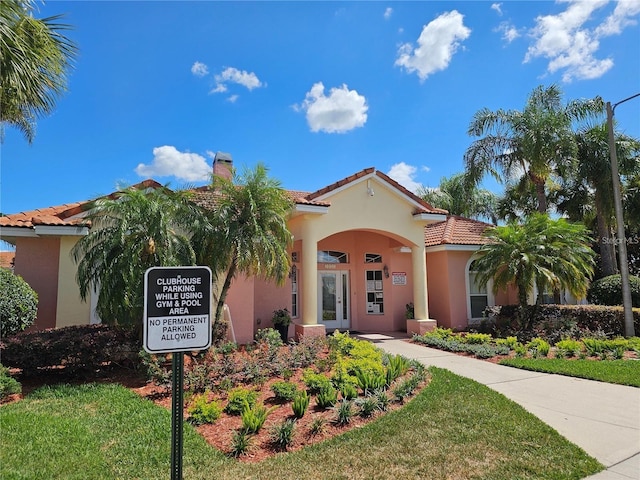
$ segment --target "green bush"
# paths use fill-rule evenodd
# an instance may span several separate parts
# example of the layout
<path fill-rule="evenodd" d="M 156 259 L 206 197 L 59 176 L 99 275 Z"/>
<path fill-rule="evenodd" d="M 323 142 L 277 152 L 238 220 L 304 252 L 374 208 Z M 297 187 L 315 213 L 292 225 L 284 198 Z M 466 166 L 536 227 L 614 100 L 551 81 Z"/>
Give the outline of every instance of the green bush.
<path fill-rule="evenodd" d="M 10 395 L 13 394 L 21 393 L 21 384 L 17 380 L 10 376 L 9 369 L 0 364 L 0 399 L 4 399 Z"/>
<path fill-rule="evenodd" d="M 295 427 L 296 423 L 294 419 L 287 419 L 279 425 L 274 426 L 271 431 L 271 440 L 273 444 L 277 449 L 285 451 L 292 445 L 295 432 Z"/>
<path fill-rule="evenodd" d="M 490 334 L 478 333 L 468 333 L 459 337 L 464 343 L 471 344 L 484 344 L 488 343 L 492 341 L 492 337 Z"/>
<path fill-rule="evenodd" d="M 188 418 L 189 421 L 197 425 L 214 423 L 220 416 L 222 412 L 222 408 L 218 401 L 209 402 L 208 398 L 209 396 L 209 392 L 205 392 L 204 394 L 195 395 L 192 399 L 187 408 Z"/>
<path fill-rule="evenodd" d="M 556 343 L 557 353 L 560 353 L 561 356 L 566 356 L 570 357 L 577 356 L 581 351 L 583 347 L 583 343 L 577 340 L 568 339 L 564 339 Z"/>
<path fill-rule="evenodd" d="M 11 335 L 21 332 L 34 323 L 36 319 L 38 298 L 36 292 L 20 276 L 15 274 L 8 269 L 0 268 L 0 338 L 5 338 Z"/>
<path fill-rule="evenodd" d="M 270 387 L 275 396 L 278 401 L 287 402 L 292 400 L 295 398 L 297 391 L 296 385 L 290 382 L 284 381 L 277 381 Z"/>
<path fill-rule="evenodd" d="M 306 412 L 309 405 L 310 400 L 307 392 L 303 390 L 298 392 L 293 400 L 292 404 L 292 408 L 295 418 L 302 418 Z"/>
<path fill-rule="evenodd" d="M 228 397 L 228 402 L 224 409 L 225 412 L 231 415 L 241 415 L 246 405 L 250 408 L 254 406 L 258 398 L 258 394 L 256 391 L 247 389 L 242 387 L 236 387 L 229 392 Z"/>
<path fill-rule="evenodd" d="M 322 389 L 317 395 L 316 399 L 318 407 L 322 409 L 332 407 L 337 402 L 338 394 L 337 390 L 333 386 L 329 386 Z"/>
<path fill-rule="evenodd" d="M 241 416 L 243 428 L 247 433 L 253 434 L 259 432 L 263 426 L 268 416 L 276 407 L 269 409 L 261 404 L 255 404 L 251 406 L 245 401 Z"/>
<path fill-rule="evenodd" d="M 140 362 L 139 352 L 141 346 L 137 335 L 134 331 L 106 325 L 83 325 L 33 332 L 22 332 L 5 339 L 0 344 L 0 354 L 4 365 L 21 369 L 23 376 L 35 375 L 42 370 L 54 370 L 61 373 L 74 374 L 79 372 L 94 373 L 108 366 L 124 365 L 136 368 Z"/>
<path fill-rule="evenodd" d="M 538 337 L 531 340 L 526 346 L 527 350 L 531 352 L 534 357 L 541 355 L 546 357 L 550 350 L 550 346 L 548 342 L 541 338 Z"/>
<path fill-rule="evenodd" d="M 268 328 L 264 329 L 260 329 L 256 332 L 255 337 L 255 341 L 259 344 L 263 343 L 268 345 L 272 348 L 277 348 L 284 345 L 284 344 L 278 331 L 272 328 Z"/>
<path fill-rule="evenodd" d="M 321 390 L 332 386 L 331 381 L 329 378 L 322 374 L 316 373 L 311 369 L 307 369 L 303 371 L 303 380 L 308 389 L 310 393 L 315 394 L 319 393 Z"/>
<path fill-rule="evenodd" d="M 587 299 L 592 303 L 599 305 L 622 305 L 622 288 L 621 275 L 617 274 L 601 278 L 593 282 L 590 287 L 588 292 Z M 633 307 L 640 308 L 640 277 L 634 276 L 629 276 L 629 280 Z"/>

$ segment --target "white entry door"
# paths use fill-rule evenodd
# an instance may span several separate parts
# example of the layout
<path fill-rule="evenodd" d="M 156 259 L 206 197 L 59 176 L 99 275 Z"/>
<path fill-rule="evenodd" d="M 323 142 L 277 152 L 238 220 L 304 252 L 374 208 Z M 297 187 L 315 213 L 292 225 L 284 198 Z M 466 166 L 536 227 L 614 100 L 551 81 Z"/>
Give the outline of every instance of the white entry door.
<path fill-rule="evenodd" d="M 318 274 L 318 318 L 320 324 L 324 324 L 327 329 L 346 329 L 350 328 L 349 306 L 349 278 L 348 271 L 320 271 Z"/>

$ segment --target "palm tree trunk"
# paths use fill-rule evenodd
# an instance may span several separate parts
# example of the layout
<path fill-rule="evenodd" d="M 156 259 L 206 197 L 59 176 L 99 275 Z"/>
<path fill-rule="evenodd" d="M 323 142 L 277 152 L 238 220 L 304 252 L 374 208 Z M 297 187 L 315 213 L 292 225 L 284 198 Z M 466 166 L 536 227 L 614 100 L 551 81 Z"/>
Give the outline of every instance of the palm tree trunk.
<path fill-rule="evenodd" d="M 595 200 L 597 227 L 599 241 L 600 257 L 600 262 L 601 272 L 603 276 L 608 276 L 617 273 L 617 270 L 615 258 L 614 241 L 611 235 L 611 229 L 606 220 L 602 203 L 601 193 L 596 188 L 595 196 Z"/>
<path fill-rule="evenodd" d="M 213 343 L 216 344 L 223 340 L 226 336 L 228 326 L 225 322 L 223 316 L 223 310 L 227 294 L 230 288 L 231 282 L 235 274 L 237 267 L 235 258 L 231 263 L 217 302 L 214 320 L 214 324 L 212 328 L 213 332 Z"/>
<path fill-rule="evenodd" d="M 537 207 L 538 212 L 542 213 L 546 213 L 548 208 L 545 188 L 545 184 L 544 180 L 537 179 L 534 180 L 536 188 L 536 194 L 538 205 L 538 209 Z"/>

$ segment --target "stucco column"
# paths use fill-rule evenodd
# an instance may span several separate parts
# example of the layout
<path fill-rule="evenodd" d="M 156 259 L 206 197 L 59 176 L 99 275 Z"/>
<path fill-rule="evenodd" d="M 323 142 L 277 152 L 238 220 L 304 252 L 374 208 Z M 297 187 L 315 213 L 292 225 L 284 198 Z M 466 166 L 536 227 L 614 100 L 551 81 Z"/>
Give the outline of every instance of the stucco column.
<path fill-rule="evenodd" d="M 424 320 L 429 318 L 428 305 L 427 282 L 426 259 L 425 246 L 412 246 L 413 287 L 414 307 L 414 317 L 418 320 Z"/>
<path fill-rule="evenodd" d="M 318 298 L 317 285 L 317 239 L 307 230 L 302 242 L 302 325 L 317 325 Z"/>

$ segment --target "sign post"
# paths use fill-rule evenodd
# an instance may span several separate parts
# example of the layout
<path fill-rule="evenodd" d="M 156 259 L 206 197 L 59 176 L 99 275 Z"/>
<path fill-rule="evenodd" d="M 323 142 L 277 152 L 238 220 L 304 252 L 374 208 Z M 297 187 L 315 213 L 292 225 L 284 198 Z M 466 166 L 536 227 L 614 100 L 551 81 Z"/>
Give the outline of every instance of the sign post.
<path fill-rule="evenodd" d="M 144 283 L 144 302 L 143 347 L 150 354 L 172 353 L 172 439 L 171 462 L 171 480 L 182 480 L 183 424 L 183 386 L 184 352 L 203 350 L 210 347 L 212 340 L 211 317 L 211 270 L 207 267 L 152 267 L 146 271 Z"/>

